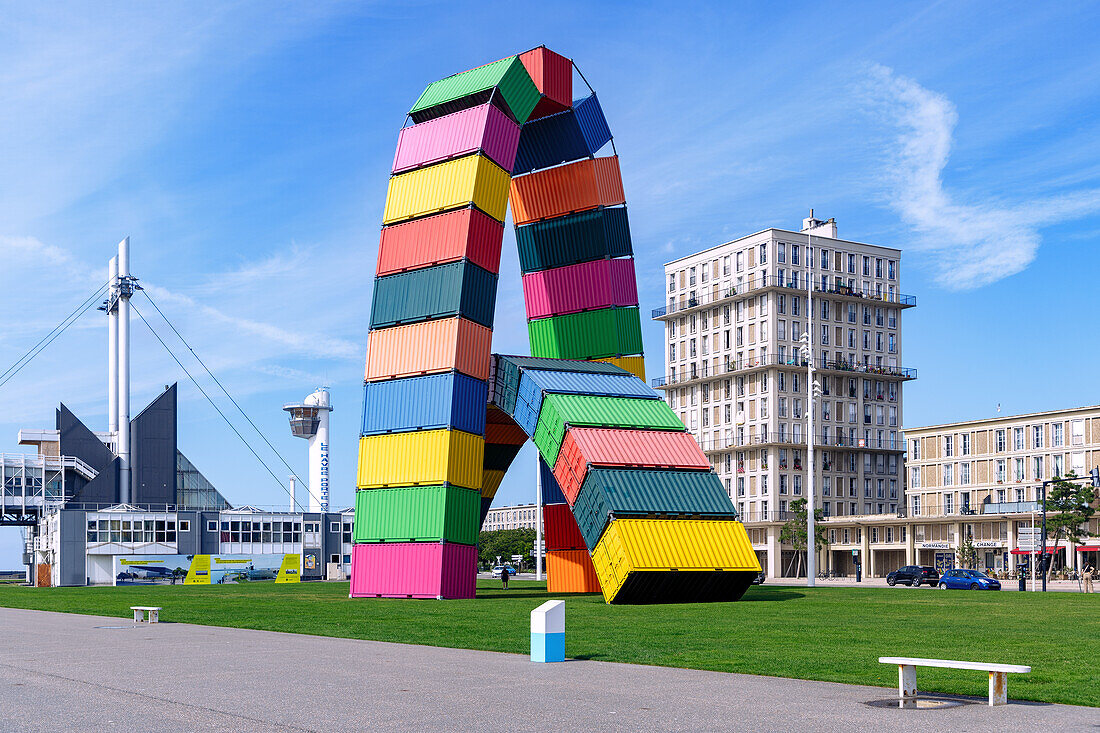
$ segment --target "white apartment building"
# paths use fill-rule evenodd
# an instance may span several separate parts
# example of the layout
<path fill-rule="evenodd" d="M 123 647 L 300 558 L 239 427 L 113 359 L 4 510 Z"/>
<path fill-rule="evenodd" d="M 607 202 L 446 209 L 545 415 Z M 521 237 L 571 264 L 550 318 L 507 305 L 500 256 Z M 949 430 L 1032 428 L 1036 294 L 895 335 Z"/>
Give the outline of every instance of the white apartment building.
<path fill-rule="evenodd" d="M 782 575 L 794 553 L 779 543 L 779 534 L 791 501 L 804 497 L 807 490 L 806 457 L 807 364 L 800 352 L 802 333 L 811 333 L 817 379 L 821 389 L 815 420 L 815 502 L 841 531 L 838 549 L 824 552 L 822 566 L 842 573 L 852 571 L 852 550 L 866 545 L 861 526 L 868 518 L 890 538 L 890 564 L 904 558 L 904 493 L 902 463 L 905 445 L 901 432 L 902 386 L 917 374 L 902 362 L 901 317 L 916 299 L 900 292 L 900 249 L 838 239 L 835 220 L 821 221 L 810 215 L 800 231 L 767 229 L 665 264 L 668 304 L 652 313 L 666 327 L 665 375 L 652 381 L 707 453 L 739 511 L 768 576 Z M 812 313 L 806 287 L 812 283 Z"/>
<path fill-rule="evenodd" d="M 536 508 L 534 503 L 490 508 L 482 525 L 482 531 L 489 531 L 527 528 L 536 529 Z"/>

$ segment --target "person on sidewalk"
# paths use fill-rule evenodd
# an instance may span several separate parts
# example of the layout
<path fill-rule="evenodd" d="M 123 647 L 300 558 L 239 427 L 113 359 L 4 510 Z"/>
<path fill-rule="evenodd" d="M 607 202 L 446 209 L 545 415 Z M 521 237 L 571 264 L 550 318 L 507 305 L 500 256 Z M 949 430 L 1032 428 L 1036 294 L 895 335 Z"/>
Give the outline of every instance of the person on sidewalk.
<path fill-rule="evenodd" d="M 507 566 L 502 566 L 501 568 L 500 575 L 502 583 L 503 591 L 508 589 L 509 572 Z"/>
<path fill-rule="evenodd" d="M 1094 570 L 1090 564 L 1086 564 L 1083 571 L 1084 585 L 1084 593 L 1093 593 L 1093 582 Z"/>

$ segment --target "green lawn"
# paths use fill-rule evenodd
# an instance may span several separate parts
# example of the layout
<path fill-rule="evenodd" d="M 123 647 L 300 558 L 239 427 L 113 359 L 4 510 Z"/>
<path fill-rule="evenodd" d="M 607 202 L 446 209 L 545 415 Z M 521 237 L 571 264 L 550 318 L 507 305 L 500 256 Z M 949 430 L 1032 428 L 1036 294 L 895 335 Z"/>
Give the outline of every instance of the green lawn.
<path fill-rule="evenodd" d="M 1100 706 L 1100 689 L 1094 673 L 1100 654 L 1100 595 L 948 591 L 929 589 L 784 588 L 764 586 L 751 588 L 741 602 L 730 604 L 607 606 L 599 595 L 563 595 L 567 603 L 567 653 L 570 657 L 896 687 L 897 669 L 876 662 L 881 654 L 1029 664 L 1032 674 L 1011 676 L 1011 698 Z M 0 586 L 0 606 L 129 617 L 131 605 L 163 605 L 162 620 L 518 653 L 529 653 L 529 611 L 548 598 L 544 584 L 514 580 L 506 593 L 493 581 L 480 581 L 476 600 L 444 602 L 347 598 L 347 583 L 279 585 L 270 582 L 208 587 L 159 586 L 32 589 Z M 922 668 L 918 673 L 919 690 L 985 696 L 988 684 L 983 673 Z"/>

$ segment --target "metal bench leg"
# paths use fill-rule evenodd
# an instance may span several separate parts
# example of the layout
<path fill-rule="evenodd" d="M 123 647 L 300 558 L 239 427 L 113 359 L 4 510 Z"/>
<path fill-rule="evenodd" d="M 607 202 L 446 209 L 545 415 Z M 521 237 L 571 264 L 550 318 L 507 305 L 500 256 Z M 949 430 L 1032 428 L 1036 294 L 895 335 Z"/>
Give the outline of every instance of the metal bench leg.
<path fill-rule="evenodd" d="M 989 674 L 989 698 L 988 703 L 990 706 L 1003 705 L 1007 704 L 1007 674 L 1004 672 L 995 672 L 991 671 Z"/>
<path fill-rule="evenodd" d="M 144 621 L 144 612 L 140 610 L 134 610 L 134 623 L 140 623 Z"/>
<path fill-rule="evenodd" d="M 899 708 L 916 708 L 917 693 L 916 684 L 916 669 L 914 665 L 899 665 Z"/>
<path fill-rule="evenodd" d="M 158 623 L 159 619 L 159 611 L 155 610 L 151 610 L 149 613 L 149 623 L 153 624 Z"/>

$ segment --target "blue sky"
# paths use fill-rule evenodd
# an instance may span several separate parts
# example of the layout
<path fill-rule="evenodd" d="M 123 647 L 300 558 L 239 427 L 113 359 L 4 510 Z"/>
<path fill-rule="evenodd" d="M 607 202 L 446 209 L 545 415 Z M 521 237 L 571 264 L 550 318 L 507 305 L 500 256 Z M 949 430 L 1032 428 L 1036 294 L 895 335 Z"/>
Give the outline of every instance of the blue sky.
<path fill-rule="evenodd" d="M 1100 23 L 1098 9 L 1052 4 L 930 4 L 548 3 L 539 11 L 529 3 L 217 3 L 6 4 L 0 14 L 0 360 L 9 365 L 105 279 L 105 264 L 120 237 L 131 235 L 133 270 L 209 365 L 302 476 L 306 469 L 305 443 L 290 436 L 281 405 L 328 383 L 333 393 L 333 505 L 346 507 L 352 499 L 363 364 L 379 224 L 397 132 L 411 103 L 429 81 L 542 43 L 574 59 L 601 97 L 622 161 L 644 313 L 663 302 L 663 262 L 765 227 L 796 228 L 809 208 L 838 221 L 842 237 L 903 248 L 902 289 L 920 304 L 904 314 L 903 363 L 921 373 L 906 389 L 904 424 L 916 425 L 1008 413 L 1096 403 L 1100 185 L 1100 57 L 1092 32 Z M 19 427 L 52 427 L 54 407 L 62 400 L 97 429 L 105 428 L 105 323 L 93 311 L 0 390 L 0 451 L 16 451 Z M 138 321 L 134 321 L 134 411 L 170 382 L 181 381 L 180 448 L 234 503 L 285 504 L 286 497 Z M 504 243 L 494 351 L 523 354 L 527 348 L 514 239 L 509 230 Z M 533 453 L 527 448 L 499 494 L 500 504 L 533 499 Z M 644 320 L 649 375 L 663 370 L 660 327 Z M 18 532 L 0 531 L 0 567 L 17 565 Z"/>

